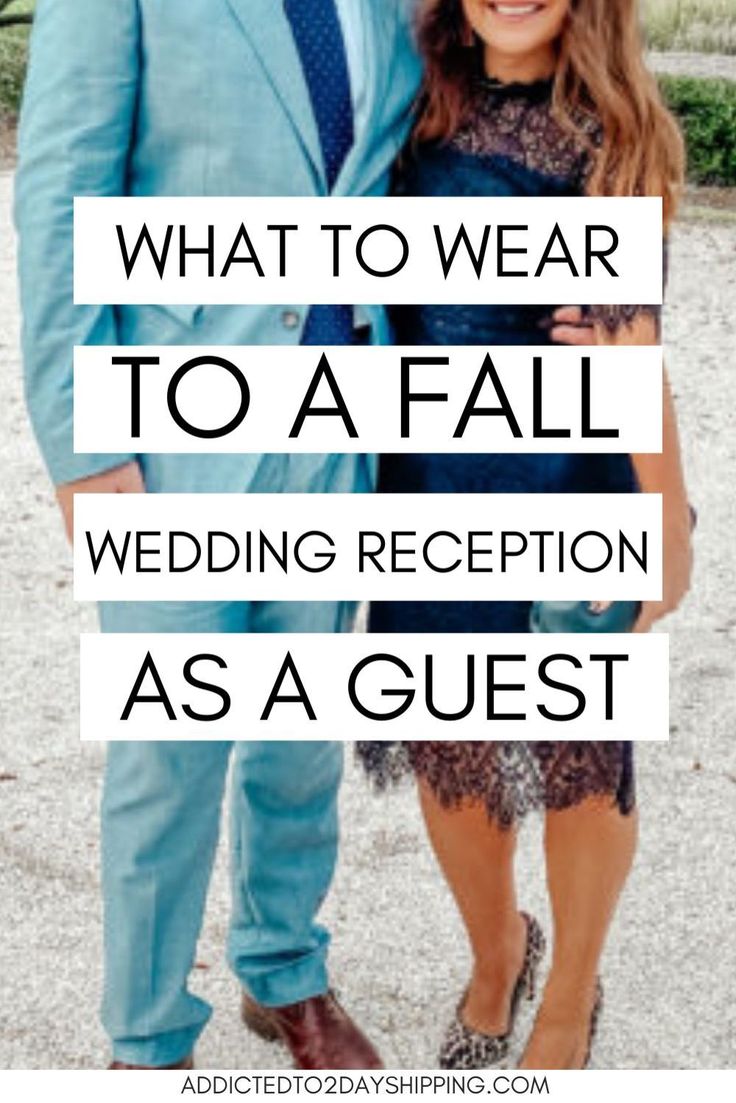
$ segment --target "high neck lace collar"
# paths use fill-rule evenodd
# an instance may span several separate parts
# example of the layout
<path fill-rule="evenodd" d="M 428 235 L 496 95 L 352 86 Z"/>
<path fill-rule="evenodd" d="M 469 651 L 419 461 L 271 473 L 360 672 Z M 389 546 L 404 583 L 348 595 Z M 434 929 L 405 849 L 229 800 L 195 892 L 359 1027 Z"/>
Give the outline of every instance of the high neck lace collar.
<path fill-rule="evenodd" d="M 553 76 L 529 82 L 516 81 L 506 82 L 488 76 L 484 74 L 479 77 L 479 87 L 480 91 L 499 100 L 516 99 L 524 100 L 531 103 L 542 102 L 551 97 L 554 80 Z"/>

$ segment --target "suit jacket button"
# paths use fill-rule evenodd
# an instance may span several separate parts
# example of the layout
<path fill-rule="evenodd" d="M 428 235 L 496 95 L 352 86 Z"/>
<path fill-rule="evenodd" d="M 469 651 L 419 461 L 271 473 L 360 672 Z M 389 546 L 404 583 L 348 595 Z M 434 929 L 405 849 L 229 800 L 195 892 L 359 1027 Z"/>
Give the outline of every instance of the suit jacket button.
<path fill-rule="evenodd" d="M 301 319 L 299 313 L 291 310 L 288 310 L 283 312 L 281 320 L 285 328 L 291 330 L 295 329 L 299 326 Z"/>

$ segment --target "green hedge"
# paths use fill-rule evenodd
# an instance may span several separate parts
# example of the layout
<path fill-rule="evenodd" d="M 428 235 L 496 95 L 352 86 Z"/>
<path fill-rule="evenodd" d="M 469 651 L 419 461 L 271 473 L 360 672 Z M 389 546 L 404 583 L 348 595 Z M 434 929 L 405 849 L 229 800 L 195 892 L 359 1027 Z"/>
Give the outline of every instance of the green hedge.
<path fill-rule="evenodd" d="M 16 26 L 0 27 L 0 112 L 15 113 L 19 106 L 25 73 L 27 57 L 28 26 Z"/>
<path fill-rule="evenodd" d="M 698 184 L 736 186 L 736 82 L 719 79 L 703 79 L 662 75 L 659 80 L 665 100 L 680 120 L 685 136 L 688 153 L 688 175 L 691 182 Z"/>
<path fill-rule="evenodd" d="M 35 4 L 35 0 L 0 0 L 0 115 L 4 112 L 13 115 L 19 106 L 25 73 L 27 54 L 27 45 L 30 28 L 27 24 L 18 20 L 30 20 Z"/>

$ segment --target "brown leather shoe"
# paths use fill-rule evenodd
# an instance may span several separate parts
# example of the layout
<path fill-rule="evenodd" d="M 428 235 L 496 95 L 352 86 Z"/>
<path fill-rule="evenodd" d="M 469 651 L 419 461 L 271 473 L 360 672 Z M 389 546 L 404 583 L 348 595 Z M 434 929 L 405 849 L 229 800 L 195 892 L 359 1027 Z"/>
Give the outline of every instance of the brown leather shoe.
<path fill-rule="evenodd" d="M 194 1069 L 193 1059 L 193 1055 L 188 1055 L 179 1062 L 171 1065 L 161 1066 L 141 1066 L 131 1065 L 118 1061 L 114 1061 L 108 1066 L 108 1070 L 186 1070 Z"/>
<path fill-rule="evenodd" d="M 329 992 L 294 1004 L 275 1008 L 263 1007 L 244 992 L 242 1002 L 242 1017 L 245 1024 L 266 1041 L 281 1041 L 291 1052 L 296 1069 L 378 1069 L 384 1067 L 378 1053 L 341 1006 L 333 993 Z"/>

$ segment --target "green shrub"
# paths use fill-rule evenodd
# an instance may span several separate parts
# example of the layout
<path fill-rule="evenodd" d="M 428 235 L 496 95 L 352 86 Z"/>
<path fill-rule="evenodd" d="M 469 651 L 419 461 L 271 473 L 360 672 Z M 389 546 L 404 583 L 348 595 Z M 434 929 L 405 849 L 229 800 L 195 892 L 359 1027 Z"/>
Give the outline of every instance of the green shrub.
<path fill-rule="evenodd" d="M 16 20 L 29 18 L 34 6 L 33 0 L 0 0 L 0 114 L 4 111 L 13 115 L 19 106 L 24 78 L 27 58 L 27 46 L 30 27 L 26 24 L 13 22 Z"/>
<path fill-rule="evenodd" d="M 20 28 L 0 28 L 0 113 L 4 110 L 11 114 L 17 111 L 20 101 L 25 73 L 27 54 L 27 34 L 23 34 Z"/>
<path fill-rule="evenodd" d="M 736 82 L 718 79 L 700 79 L 676 76 L 662 75 L 659 80 L 664 98 L 679 120 L 684 132 L 688 154 L 688 176 L 691 183 L 702 184 L 736 186 Z"/>

